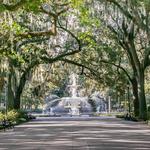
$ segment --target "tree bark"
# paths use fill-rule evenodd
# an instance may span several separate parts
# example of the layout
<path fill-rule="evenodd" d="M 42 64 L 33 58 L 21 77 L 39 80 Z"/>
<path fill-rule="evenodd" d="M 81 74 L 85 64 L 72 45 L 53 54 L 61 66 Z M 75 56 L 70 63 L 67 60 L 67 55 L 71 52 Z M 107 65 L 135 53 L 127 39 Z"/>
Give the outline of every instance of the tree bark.
<path fill-rule="evenodd" d="M 138 86 L 139 100 L 139 118 L 145 120 L 147 119 L 147 109 L 146 100 L 145 93 L 145 89 L 144 84 L 145 86 L 144 80 L 145 82 L 144 70 L 142 69 L 141 68 L 138 76 Z"/>
<path fill-rule="evenodd" d="M 134 105 L 134 113 L 135 117 L 139 117 L 139 103 L 138 90 L 138 84 L 136 79 L 135 76 L 132 80 L 132 87 L 134 99 L 133 103 Z"/>
<path fill-rule="evenodd" d="M 10 72 L 8 76 L 8 87 L 7 96 L 8 94 L 7 98 L 7 102 L 6 106 L 7 104 L 7 109 L 10 110 L 14 109 L 13 108 L 14 102 L 14 94 L 12 88 L 13 88 L 12 81 L 12 73 Z"/>
<path fill-rule="evenodd" d="M 28 72 L 24 72 L 20 79 L 19 86 L 17 88 L 14 100 L 14 109 L 18 110 L 19 108 L 20 110 L 20 104 L 21 94 L 22 94 L 27 78 L 26 80 L 26 76 Z"/>

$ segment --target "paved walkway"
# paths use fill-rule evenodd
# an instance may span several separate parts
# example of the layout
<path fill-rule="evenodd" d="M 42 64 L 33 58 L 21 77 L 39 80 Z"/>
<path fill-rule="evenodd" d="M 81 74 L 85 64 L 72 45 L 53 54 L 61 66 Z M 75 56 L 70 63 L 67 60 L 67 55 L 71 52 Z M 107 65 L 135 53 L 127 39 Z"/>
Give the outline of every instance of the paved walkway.
<path fill-rule="evenodd" d="M 15 130 L 8 130 L 5 132 L 0 132 L 0 150 L 146 150 L 150 150 L 150 128 L 143 124 L 134 122 L 119 120 L 121 119 L 109 118 L 38 118 L 37 120 L 15 127 Z"/>

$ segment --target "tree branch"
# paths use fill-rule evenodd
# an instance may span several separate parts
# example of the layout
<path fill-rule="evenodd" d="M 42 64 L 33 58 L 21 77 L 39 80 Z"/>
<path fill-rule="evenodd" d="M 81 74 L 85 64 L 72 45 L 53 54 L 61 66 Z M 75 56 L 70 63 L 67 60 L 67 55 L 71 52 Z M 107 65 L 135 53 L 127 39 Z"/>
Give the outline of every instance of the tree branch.
<path fill-rule="evenodd" d="M 38 37 L 41 36 L 56 36 L 57 32 L 56 28 L 57 24 L 57 18 L 53 18 L 53 22 L 54 21 L 52 26 L 51 29 L 50 29 L 46 31 L 38 31 L 30 32 L 22 33 L 15 36 L 18 36 L 24 38 Z"/>
<path fill-rule="evenodd" d="M 65 12 L 69 9 L 68 7 L 61 10 L 61 11 L 53 13 L 54 12 L 48 11 L 45 9 L 44 10 L 44 6 L 41 6 L 41 12 L 42 12 L 49 15 L 51 17 L 52 17 L 53 22 L 52 26 L 49 30 L 45 31 L 40 31 L 28 32 L 19 34 L 16 36 L 19 36 L 23 38 L 35 37 L 40 36 L 55 36 L 57 35 L 57 31 L 56 27 L 57 29 L 57 24 L 58 18 L 61 14 Z"/>
<path fill-rule="evenodd" d="M 117 40 L 117 41 L 120 45 L 126 52 L 131 65 L 133 69 L 133 72 L 137 72 L 137 69 L 136 64 L 134 59 L 131 45 L 135 48 L 134 46 L 135 46 L 133 42 L 132 42 L 134 38 L 133 35 L 134 31 L 131 31 L 135 29 L 133 28 L 129 28 L 131 29 L 130 32 L 132 33 L 129 33 L 129 31 L 127 29 L 128 26 L 126 25 L 124 19 L 122 23 L 122 28 L 119 28 L 119 30 L 115 30 L 111 25 L 106 26 L 110 29 L 110 31 L 114 33 L 115 37 Z M 134 50 L 134 54 L 136 53 L 135 49 Z M 124 34 L 120 36 L 120 33 Z M 136 56 L 136 59 L 138 59 L 138 56 Z M 139 60 L 138 63 L 140 63 Z M 132 36 L 132 40 L 131 38 Z"/>
<path fill-rule="evenodd" d="M 144 69 L 146 69 L 149 65 L 150 67 L 150 47 L 148 47 L 145 51 L 144 64 Z"/>
<path fill-rule="evenodd" d="M 136 25 L 142 29 L 142 30 L 147 31 L 147 27 L 146 26 L 143 22 L 141 18 L 135 8 L 132 7 L 131 10 L 132 8 L 132 14 L 126 9 L 125 8 L 120 5 L 122 4 L 118 4 L 120 3 L 115 0 L 104 0 L 105 2 L 109 2 L 115 5 L 115 7 L 116 5 L 118 9 L 119 7 L 119 9 L 122 13 L 123 14 L 128 18 L 132 20 Z"/>
<path fill-rule="evenodd" d="M 100 60 L 100 62 L 112 65 L 122 70 L 126 75 L 130 81 L 131 83 L 132 81 L 132 79 L 126 70 L 121 66 L 111 62 L 109 62 L 105 60 Z"/>
<path fill-rule="evenodd" d="M 65 31 L 71 35 L 77 42 L 79 46 L 79 49 L 81 49 L 81 43 L 80 38 L 79 40 L 77 36 L 75 36 L 75 34 L 71 32 L 71 31 L 66 28 L 64 28 L 61 24 L 59 20 L 58 19 L 59 28 Z"/>
<path fill-rule="evenodd" d="M 56 61 L 58 61 L 65 57 L 72 55 L 73 55 L 80 52 L 80 50 L 75 50 L 77 51 L 73 51 L 66 53 L 61 54 L 53 58 L 45 57 L 41 57 L 41 61 L 42 59 L 44 63 L 52 63 Z"/>
<path fill-rule="evenodd" d="M 95 76 L 97 76 L 96 72 L 98 71 L 96 70 L 95 70 L 87 66 L 77 62 L 64 58 L 63 58 L 59 60 L 62 61 L 69 63 L 70 64 L 71 64 L 84 68 L 88 70 Z"/>
<path fill-rule="evenodd" d="M 133 16 L 125 9 L 123 8 L 125 7 L 123 7 L 119 4 L 120 3 L 115 0 L 104 0 L 104 1 L 112 3 L 120 9 L 120 10 L 124 15 L 132 20 L 133 20 Z"/>
<path fill-rule="evenodd" d="M 87 66 L 74 61 L 67 59 L 63 58 L 59 60 L 62 61 L 63 61 L 77 66 L 85 68 L 92 72 L 96 75 L 98 74 L 94 73 L 97 71 Z M 130 81 L 131 83 L 132 81 L 132 79 L 128 73 L 122 66 L 115 64 L 111 62 L 109 62 L 105 60 L 102 60 L 99 62 L 109 64 L 114 66 L 122 70 L 126 75 Z"/>
<path fill-rule="evenodd" d="M 10 5 L 2 3 L 3 4 L 0 4 L 4 9 L 11 11 L 15 11 L 24 5 L 27 1 L 28 0 L 21 0 L 15 4 Z"/>
<path fill-rule="evenodd" d="M 91 71 L 92 69 L 89 67 L 80 63 L 74 61 L 64 58 L 60 59 L 60 61 L 62 61 L 75 65 L 80 67 L 85 68 Z"/>
<path fill-rule="evenodd" d="M 24 40 L 23 41 L 19 41 L 16 45 L 15 49 L 18 51 L 20 51 L 22 46 L 32 43 L 42 43 L 44 41 L 49 40 L 49 37 L 45 37 L 47 38 L 36 38 Z"/>

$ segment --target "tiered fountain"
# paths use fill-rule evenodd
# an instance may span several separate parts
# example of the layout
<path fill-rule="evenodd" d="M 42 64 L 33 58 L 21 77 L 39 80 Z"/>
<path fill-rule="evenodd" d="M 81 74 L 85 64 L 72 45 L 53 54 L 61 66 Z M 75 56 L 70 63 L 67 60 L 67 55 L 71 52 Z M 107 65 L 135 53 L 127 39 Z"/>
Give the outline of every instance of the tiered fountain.
<path fill-rule="evenodd" d="M 78 75 L 74 73 L 72 73 L 69 77 L 70 80 L 69 81 L 70 85 L 68 85 L 69 91 L 69 92 L 71 95 L 70 97 L 66 97 L 58 98 L 55 99 L 50 101 L 51 102 L 46 103 L 46 106 L 44 108 L 44 113 L 49 114 L 56 114 L 65 115 L 67 114 L 71 116 L 79 116 L 81 114 L 90 114 L 88 113 L 92 112 L 92 108 L 90 104 L 88 102 L 88 97 L 79 97 L 78 94 L 78 89 L 79 85 L 77 84 L 78 82 Z M 52 111 L 53 109 L 53 113 Z"/>
<path fill-rule="evenodd" d="M 69 78 L 70 78 L 70 83 L 72 84 L 67 86 L 70 88 L 71 97 L 69 97 L 68 102 L 70 99 L 70 103 L 66 103 L 68 104 L 64 107 L 67 108 L 69 108 L 70 112 L 70 113 L 72 116 L 79 115 L 80 115 L 80 110 L 79 112 L 80 104 L 79 97 L 77 97 L 77 89 L 79 85 L 77 85 L 77 83 L 78 75 L 74 73 L 72 73 Z"/>

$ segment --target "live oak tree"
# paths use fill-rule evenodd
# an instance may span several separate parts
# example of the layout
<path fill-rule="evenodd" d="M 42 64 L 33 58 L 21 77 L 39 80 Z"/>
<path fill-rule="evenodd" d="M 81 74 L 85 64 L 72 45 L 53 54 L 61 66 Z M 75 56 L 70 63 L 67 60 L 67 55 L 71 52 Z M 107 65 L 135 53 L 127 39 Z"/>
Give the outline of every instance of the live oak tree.
<path fill-rule="evenodd" d="M 125 1 L 119 0 L 121 1 L 111 0 L 98 0 L 96 1 L 88 1 L 87 4 L 94 7 L 88 7 L 91 12 L 94 11 L 91 15 L 100 20 L 103 26 L 103 29 L 107 28 L 114 36 L 113 37 L 108 35 L 107 37 L 110 49 L 113 50 L 112 41 L 110 45 L 111 38 L 115 39 L 113 43 L 117 44 L 124 52 L 124 56 L 126 54 L 128 64 L 128 68 L 124 66 L 124 62 L 122 65 L 114 63 L 101 57 L 101 62 L 110 64 L 117 67 L 123 71 L 132 85 L 133 94 L 135 99 L 134 98 L 134 103 L 135 115 L 142 119 L 147 119 L 147 112 L 145 95 L 144 86 L 144 77 L 145 77 L 144 73 L 149 64 L 150 59 L 149 46 L 149 1 Z M 104 42 L 106 37 L 105 36 L 101 37 Z M 101 31 L 95 30 L 100 34 Z M 101 48 L 101 43 L 100 46 Z"/>
<path fill-rule="evenodd" d="M 126 1 L 106 0 L 108 8 L 108 12 L 112 12 L 111 10 L 113 10 L 114 14 L 111 14 L 113 20 L 115 18 L 114 22 L 118 28 L 114 27 L 112 29 L 112 25 L 108 24 L 111 26 L 112 33 L 113 31 L 116 35 L 119 44 L 120 44 L 127 54 L 129 61 L 133 71 L 133 78 L 131 82 L 133 82 L 132 84 L 134 89 L 133 92 L 136 92 L 138 97 L 139 105 L 139 116 L 141 119 L 145 119 L 147 115 L 146 101 L 145 94 L 144 83 L 145 85 L 145 76 L 144 74 L 146 69 L 150 64 L 150 42 L 149 38 L 150 34 L 150 25 L 149 21 L 150 13 L 150 1 L 144 0 L 139 1 L 135 0 L 131 1 Z M 118 19 L 120 19 L 119 23 L 116 18 L 113 16 L 118 15 Z"/>
<path fill-rule="evenodd" d="M 57 25 L 58 17 L 64 13 L 68 10 L 68 3 L 64 2 L 57 1 L 53 2 L 54 1 L 49 1 L 49 3 L 45 3 L 38 1 L 34 4 L 33 1 L 24 1 L 24 3 L 21 3 L 23 1 L 13 4 L 5 4 L 3 3 L 1 8 L 3 7 L 1 15 L 6 15 L 10 16 L 1 24 L 4 24 L 3 29 L 7 29 L 7 33 L 5 34 L 1 31 L 2 43 L 1 51 L 9 59 L 9 63 L 8 86 L 8 93 L 12 94 L 7 97 L 9 98 L 8 103 L 9 104 L 9 102 L 13 103 L 9 106 L 10 109 L 14 108 L 15 109 L 20 109 L 20 98 L 27 80 L 29 75 L 32 71 L 33 68 L 39 64 L 44 63 L 52 63 L 57 61 L 61 58 L 67 56 L 72 55 L 80 51 L 80 48 L 76 50 L 68 50 L 62 51 L 50 53 L 46 50 L 51 49 L 57 49 L 57 44 L 54 44 L 53 47 L 49 47 L 49 44 L 47 44 L 47 47 L 41 47 L 41 43 L 46 41 L 49 42 L 49 39 L 52 40 L 51 36 L 57 36 Z M 49 23 L 47 27 L 43 31 L 44 26 L 37 26 L 43 21 L 48 21 Z M 20 78 L 12 85 L 13 76 L 17 76 L 14 78 Z M 31 19 L 26 21 L 27 14 L 31 15 Z M 6 38 L 4 35 L 7 37 L 7 42 L 3 42 Z M 7 26 L 7 21 L 9 22 L 9 26 Z M 9 11 L 14 11 L 17 10 L 15 13 Z M 35 17 L 34 22 L 31 20 Z M 9 12 L 4 12 L 7 10 Z M 43 20 L 46 18 L 48 20 Z M 76 42 L 79 44 L 79 41 Z M 31 23 L 31 27 L 29 23 Z M 48 26 L 48 31 L 47 29 Z"/>
<path fill-rule="evenodd" d="M 145 78 L 145 72 L 150 64 L 150 26 L 149 22 L 150 8 L 150 4 L 149 0 L 93 0 L 66 1 L 38 0 L 21 0 L 9 2 L 5 2 L 1 0 L 0 7 L 0 15 L 5 19 L 2 19 L 0 29 L 0 51 L 3 56 L 7 57 L 9 64 L 9 87 L 14 86 L 15 78 L 19 78 L 18 86 L 13 90 L 9 90 L 10 94 L 14 91 L 14 108 L 18 109 L 20 105 L 20 98 L 25 84 L 32 72 L 32 69 L 42 63 L 52 63 L 58 61 L 70 63 L 86 69 L 82 69 L 83 73 L 90 78 L 91 77 L 107 86 L 111 83 L 114 84 L 113 79 L 122 77 L 123 73 L 126 77 L 123 81 L 129 80 L 132 86 L 133 94 L 135 98 L 134 103 L 134 107 L 135 115 L 142 119 L 145 119 L 147 114 L 145 92 L 144 86 Z M 76 57 L 70 57 L 70 55 L 76 54 L 79 53 Z M 61 42 L 66 38 L 66 42 Z"/>
<path fill-rule="evenodd" d="M 88 11 L 85 11 L 92 9 L 96 11 L 96 13 L 92 13 L 95 18 L 101 20 L 102 24 L 107 27 L 111 33 L 115 36 L 113 38 L 115 43 L 123 50 L 126 55 L 129 68 L 124 68 L 124 63 L 123 66 L 116 64 L 102 58 L 101 57 L 101 62 L 110 64 L 117 67 L 123 71 L 126 75 L 132 86 L 134 98 L 135 115 L 142 119 L 146 119 L 147 113 L 145 94 L 144 87 L 145 76 L 144 73 L 149 65 L 150 59 L 149 54 L 150 56 L 149 49 L 149 1 L 135 1 L 137 0 L 129 1 L 125 1 L 119 0 L 121 1 L 111 0 L 103 0 L 103 1 L 99 0 L 100 4 L 95 1 L 87 1 L 86 5 L 84 5 L 84 9 L 81 5 L 81 8 L 84 13 L 83 22 L 81 23 L 88 25 L 89 18 L 87 17 Z M 110 49 L 112 49 L 112 45 L 110 43 Z M 92 30 L 92 36 L 90 35 L 92 37 L 94 33 Z M 102 41 L 105 41 L 104 36 Z M 94 9 L 92 6 L 95 4 Z M 88 4 L 90 7 L 86 7 Z M 107 38 L 111 38 L 109 35 Z M 102 4 L 101 2 L 106 2 Z M 95 23 L 91 24 L 91 26 Z M 84 30 L 86 31 L 86 27 Z"/>

